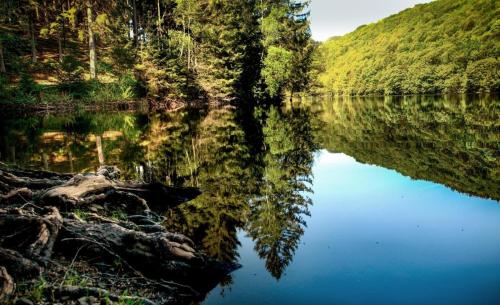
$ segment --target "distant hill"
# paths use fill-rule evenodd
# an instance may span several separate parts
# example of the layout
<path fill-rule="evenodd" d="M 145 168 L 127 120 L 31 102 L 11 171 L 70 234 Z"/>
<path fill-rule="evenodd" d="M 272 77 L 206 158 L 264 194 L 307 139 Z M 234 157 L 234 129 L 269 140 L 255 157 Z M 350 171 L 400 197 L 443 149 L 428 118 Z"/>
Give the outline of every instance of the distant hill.
<path fill-rule="evenodd" d="M 498 58 L 500 54 L 500 0 L 438 0 L 427 4 L 420 4 L 372 24 L 361 26 L 353 32 L 341 37 L 331 38 L 318 48 L 317 60 L 320 65 L 319 80 L 325 90 L 347 95 L 378 94 L 411 94 L 457 92 L 499 91 L 500 86 L 500 66 Z"/>

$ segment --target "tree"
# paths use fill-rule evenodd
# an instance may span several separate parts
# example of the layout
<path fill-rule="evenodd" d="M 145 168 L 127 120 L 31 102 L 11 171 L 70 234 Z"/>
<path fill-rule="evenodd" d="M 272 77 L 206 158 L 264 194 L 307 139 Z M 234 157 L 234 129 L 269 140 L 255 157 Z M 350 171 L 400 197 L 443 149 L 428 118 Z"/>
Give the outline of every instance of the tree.
<path fill-rule="evenodd" d="M 90 76 L 93 79 L 97 78 L 96 67 L 96 47 L 94 34 L 93 29 L 94 24 L 93 19 L 93 5 L 92 0 L 86 0 L 87 21 L 88 33 L 89 56 L 89 60 Z"/>
<path fill-rule="evenodd" d="M 2 38 L 0 35 L 0 73 L 4 73 L 5 75 L 6 71 L 5 62 L 3 48 Z"/>

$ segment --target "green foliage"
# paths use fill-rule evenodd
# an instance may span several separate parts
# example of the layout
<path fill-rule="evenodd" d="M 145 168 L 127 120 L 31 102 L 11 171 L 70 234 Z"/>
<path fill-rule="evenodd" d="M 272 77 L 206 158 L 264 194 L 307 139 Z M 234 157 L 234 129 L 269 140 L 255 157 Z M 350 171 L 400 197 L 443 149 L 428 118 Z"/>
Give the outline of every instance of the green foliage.
<path fill-rule="evenodd" d="M 279 47 L 273 46 L 269 48 L 268 53 L 264 61 L 264 67 L 262 70 L 262 75 L 267 86 L 270 95 L 274 97 L 281 93 L 281 89 L 285 86 L 291 75 L 292 61 L 293 56 L 291 52 Z"/>
<path fill-rule="evenodd" d="M 146 95 L 159 99 L 193 99 L 208 98 L 227 101 L 238 99 L 243 103 L 253 104 L 257 98 L 275 97 L 276 102 L 288 90 L 292 92 L 307 89 L 311 44 L 306 1 L 191 0 L 135 1 L 133 6 L 130 1 L 92 1 L 88 11 L 83 2 L 33 1 L 21 0 L 2 7 L 5 12 L 0 18 L 0 27 L 7 30 L 8 34 L 0 33 L 1 44 L 8 73 L 17 76 L 22 71 L 32 75 L 38 83 L 58 82 L 60 92 L 53 88 L 48 92 L 50 101 L 55 101 L 59 93 L 62 100 L 104 101 L 142 97 Z M 130 75 L 134 75 L 144 90 L 135 90 Z M 33 100 L 32 95 L 28 94 L 17 101 Z M 117 85 L 102 85 L 118 80 Z M 45 93 L 37 98 L 43 102 Z"/>
<path fill-rule="evenodd" d="M 7 78 L 1 75 L 0 76 L 0 101 L 7 100 L 11 95 L 10 89 L 8 83 Z"/>
<path fill-rule="evenodd" d="M 500 51 L 498 20 L 499 3 L 491 0 L 438 0 L 427 4 L 421 4 L 373 24 L 360 27 L 355 31 L 342 37 L 331 38 L 320 46 L 316 55 L 323 65 L 318 67 L 320 80 L 325 90 L 341 95 L 388 94 L 419 94 L 430 93 L 495 91 L 500 89 L 500 64 L 498 58 Z"/>
<path fill-rule="evenodd" d="M 111 217 L 113 219 L 119 221 L 123 221 L 127 220 L 127 213 L 122 210 L 116 210 L 112 212 Z"/>
<path fill-rule="evenodd" d="M 18 89 L 20 93 L 27 95 L 32 95 L 36 94 L 38 90 L 38 86 L 37 85 L 29 74 L 25 73 L 24 72 L 21 76 L 18 86 Z"/>
<path fill-rule="evenodd" d="M 82 63 L 75 58 L 74 56 L 70 55 L 65 55 L 62 59 L 57 65 L 57 72 L 60 83 L 70 83 L 81 82 L 83 74 L 84 71 Z"/>

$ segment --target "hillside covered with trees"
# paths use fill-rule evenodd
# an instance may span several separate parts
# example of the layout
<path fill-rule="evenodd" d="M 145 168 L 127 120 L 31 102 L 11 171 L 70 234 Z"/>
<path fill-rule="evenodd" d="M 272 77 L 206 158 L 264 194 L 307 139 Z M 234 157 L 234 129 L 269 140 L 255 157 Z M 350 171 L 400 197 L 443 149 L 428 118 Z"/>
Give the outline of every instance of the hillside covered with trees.
<path fill-rule="evenodd" d="M 437 0 L 430 3 L 417 5 L 373 24 L 360 26 L 357 30 L 344 36 L 332 38 L 321 45 L 317 54 L 317 60 L 320 65 L 319 72 L 319 79 L 325 90 L 341 95 L 386 94 L 416 94 L 462 92 L 497 91 L 500 87 L 499 62 L 498 57 L 500 53 L 500 2 L 493 0 Z"/>
<path fill-rule="evenodd" d="M 247 100 L 280 98 L 284 92 L 295 92 L 303 89 L 308 81 L 309 64 L 313 47 L 310 36 L 307 1 L 258 0 L 114 0 L 110 1 L 80 0 L 2 0 L 0 7 L 0 101 L 55 102 L 81 100 L 93 102 L 135 98 L 145 96 L 161 99 L 188 99 L 204 97 L 220 100 L 243 98 Z"/>

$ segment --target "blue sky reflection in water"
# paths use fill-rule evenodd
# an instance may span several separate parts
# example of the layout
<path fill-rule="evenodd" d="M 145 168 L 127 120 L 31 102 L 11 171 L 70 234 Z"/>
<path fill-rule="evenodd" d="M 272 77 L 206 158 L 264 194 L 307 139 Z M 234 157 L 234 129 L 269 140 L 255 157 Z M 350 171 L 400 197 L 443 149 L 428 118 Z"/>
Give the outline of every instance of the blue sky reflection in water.
<path fill-rule="evenodd" d="M 228 287 L 214 289 L 203 304 L 387 304 L 500 304 L 500 210 L 500 205 L 496 201 L 465 195 L 433 182 L 415 180 L 388 169 L 360 163 L 350 156 L 321 150 L 315 156 L 311 218 L 307 218 L 307 227 L 292 262 L 278 282 L 266 270 L 264 261 L 260 259 L 253 249 L 253 243 L 242 230 L 238 233 L 242 246 L 239 250 L 242 268 L 233 274 L 233 283 Z"/>

